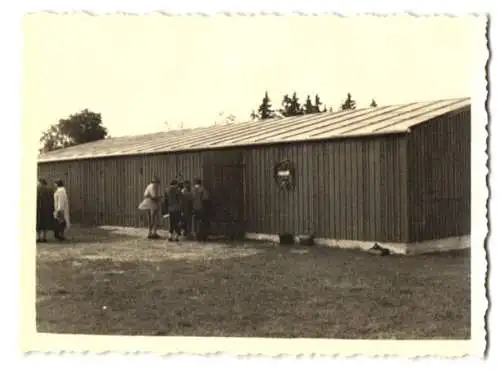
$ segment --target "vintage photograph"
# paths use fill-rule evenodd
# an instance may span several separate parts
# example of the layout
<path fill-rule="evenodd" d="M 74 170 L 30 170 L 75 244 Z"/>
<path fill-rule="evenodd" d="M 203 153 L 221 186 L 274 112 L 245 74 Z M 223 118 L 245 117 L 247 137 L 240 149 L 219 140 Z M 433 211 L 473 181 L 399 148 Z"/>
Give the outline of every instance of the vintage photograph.
<path fill-rule="evenodd" d="M 474 152 L 485 154 L 485 148 L 475 150 L 471 141 L 488 123 L 474 121 L 474 109 L 485 110 L 486 16 L 386 16 L 228 15 L 206 16 L 57 14 L 37 13 L 24 18 L 23 125 L 27 146 L 33 150 L 33 164 L 31 219 L 33 268 L 35 333 L 64 335 L 369 340 L 472 340 L 474 318 L 484 320 L 484 314 L 473 314 L 472 256 L 485 254 L 484 247 L 470 241 L 475 229 L 471 212 L 476 205 L 484 216 L 486 179 L 473 183 Z"/>

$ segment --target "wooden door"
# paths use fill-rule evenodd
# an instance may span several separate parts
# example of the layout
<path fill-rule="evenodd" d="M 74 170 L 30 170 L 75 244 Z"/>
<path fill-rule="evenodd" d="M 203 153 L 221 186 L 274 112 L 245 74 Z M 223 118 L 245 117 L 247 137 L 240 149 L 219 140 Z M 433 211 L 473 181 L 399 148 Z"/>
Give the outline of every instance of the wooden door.
<path fill-rule="evenodd" d="M 210 234 L 216 236 L 223 236 L 231 238 L 240 238 L 245 232 L 245 225 L 244 218 L 245 168 L 241 161 L 241 157 L 228 155 L 219 157 L 213 155 L 210 157 L 206 157 L 204 161 L 203 171 L 204 185 L 208 189 L 211 199 L 210 228 Z"/>

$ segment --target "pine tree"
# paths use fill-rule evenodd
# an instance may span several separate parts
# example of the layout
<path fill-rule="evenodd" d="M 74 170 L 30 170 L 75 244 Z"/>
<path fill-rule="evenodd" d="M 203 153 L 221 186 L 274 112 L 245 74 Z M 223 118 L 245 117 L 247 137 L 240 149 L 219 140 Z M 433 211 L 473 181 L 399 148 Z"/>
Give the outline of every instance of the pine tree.
<path fill-rule="evenodd" d="M 370 107 L 374 108 L 378 107 L 378 105 L 374 99 L 372 99 L 370 106 Z"/>
<path fill-rule="evenodd" d="M 341 109 L 344 110 L 352 110 L 356 109 L 356 101 L 352 99 L 352 97 L 350 93 L 348 93 L 347 96 L 346 100 L 341 104 Z"/>
<path fill-rule="evenodd" d="M 271 102 L 268 95 L 268 94 L 267 90 L 260 106 L 259 105 L 258 114 L 259 118 L 263 120 L 268 119 L 273 117 L 273 113 L 271 107 Z"/>
<path fill-rule="evenodd" d="M 282 108 L 280 109 L 280 113 L 284 116 L 286 117 L 289 116 L 291 103 L 291 100 L 287 93 L 285 94 L 282 100 Z"/>
<path fill-rule="evenodd" d="M 290 116 L 295 116 L 304 114 L 303 113 L 303 111 L 299 102 L 296 92 L 294 92 L 292 97 L 290 101 Z"/>
<path fill-rule="evenodd" d="M 288 94 L 284 95 L 282 102 L 282 109 L 280 110 L 281 114 L 285 117 L 295 116 L 304 114 L 304 111 L 301 106 L 297 97 L 295 91 L 291 98 Z"/>
<path fill-rule="evenodd" d="M 306 99 L 306 102 L 304 106 L 304 110 L 305 114 L 311 114 L 315 112 L 314 109 L 314 105 L 313 107 L 312 102 L 310 96 L 308 95 Z"/>
<path fill-rule="evenodd" d="M 319 113 L 320 111 L 320 106 L 323 104 L 320 99 L 318 94 L 316 94 L 315 99 L 315 105 L 313 107 L 313 112 L 315 113 Z"/>

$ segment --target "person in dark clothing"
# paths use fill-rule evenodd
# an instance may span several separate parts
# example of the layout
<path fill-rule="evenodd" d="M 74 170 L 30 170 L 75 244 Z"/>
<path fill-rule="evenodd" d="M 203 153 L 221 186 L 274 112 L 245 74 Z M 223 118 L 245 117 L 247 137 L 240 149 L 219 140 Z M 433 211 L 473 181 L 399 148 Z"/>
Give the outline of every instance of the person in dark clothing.
<path fill-rule="evenodd" d="M 167 239 L 170 241 L 178 241 L 180 236 L 181 212 L 181 192 L 177 181 L 173 180 L 170 185 L 166 192 L 167 205 L 167 209 L 169 216 L 169 229 L 170 237 Z"/>
<path fill-rule="evenodd" d="M 195 229 L 196 239 L 200 241 L 206 241 L 208 234 L 208 229 L 209 221 L 208 217 L 209 203 L 209 198 L 208 191 L 203 187 L 201 179 L 196 179 L 194 185 L 192 193 L 193 209 L 195 224 Z"/>
<path fill-rule="evenodd" d="M 185 181 L 181 190 L 181 204 L 182 222 L 184 234 L 188 238 L 192 233 L 193 206 L 191 186 L 189 181 Z"/>
<path fill-rule="evenodd" d="M 54 229 L 54 218 L 53 214 L 54 210 L 54 196 L 53 191 L 49 188 L 45 179 L 39 179 L 37 187 L 37 199 L 36 222 L 37 239 L 36 242 L 47 242 L 47 231 Z"/>

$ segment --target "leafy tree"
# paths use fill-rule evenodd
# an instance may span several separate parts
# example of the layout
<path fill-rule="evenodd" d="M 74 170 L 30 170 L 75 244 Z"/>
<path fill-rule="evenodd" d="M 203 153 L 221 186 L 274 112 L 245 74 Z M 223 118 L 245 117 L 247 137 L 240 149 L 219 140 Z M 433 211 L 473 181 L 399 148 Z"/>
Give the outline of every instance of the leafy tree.
<path fill-rule="evenodd" d="M 370 106 L 370 107 L 374 108 L 378 107 L 378 105 L 374 99 L 372 99 Z"/>
<path fill-rule="evenodd" d="M 271 108 L 271 103 L 267 90 L 264 97 L 260 106 L 259 105 L 258 114 L 259 118 L 263 120 L 265 119 L 269 119 L 273 117 L 273 112 Z"/>
<path fill-rule="evenodd" d="M 100 140 L 106 138 L 108 134 L 108 129 L 102 126 L 102 118 L 100 113 L 96 113 L 86 109 L 64 119 L 60 119 L 58 123 L 53 125 L 41 135 L 40 141 L 42 145 L 41 152 L 46 152 L 71 146 Z"/>
<path fill-rule="evenodd" d="M 344 110 L 352 110 L 356 109 L 356 101 L 352 99 L 352 97 L 350 93 L 348 93 L 347 96 L 346 100 L 341 104 L 341 109 Z"/>

